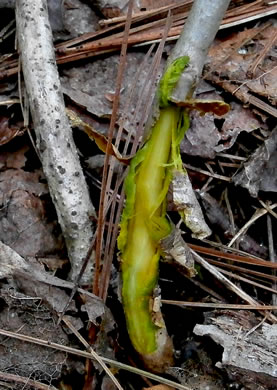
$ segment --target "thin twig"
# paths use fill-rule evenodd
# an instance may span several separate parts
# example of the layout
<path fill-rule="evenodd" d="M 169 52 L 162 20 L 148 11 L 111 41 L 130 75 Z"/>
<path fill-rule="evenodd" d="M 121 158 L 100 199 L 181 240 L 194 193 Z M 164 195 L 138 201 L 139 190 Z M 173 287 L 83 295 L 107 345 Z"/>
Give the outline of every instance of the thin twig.
<path fill-rule="evenodd" d="M 247 158 L 235 155 L 233 155 L 225 153 L 218 153 L 216 154 L 218 157 L 222 157 L 236 160 L 242 161 L 246 161 L 247 159 Z"/>
<path fill-rule="evenodd" d="M 234 237 L 236 230 L 234 219 L 234 214 L 233 214 L 231 206 L 228 195 L 228 189 L 227 186 L 224 192 L 224 198 L 227 208 L 231 225 L 231 233 Z"/>
<path fill-rule="evenodd" d="M 266 204 L 266 203 L 259 199 L 260 204 L 267 210 L 269 214 L 270 214 L 275 218 L 277 219 L 277 213 L 274 212 L 270 206 L 271 205 Z"/>

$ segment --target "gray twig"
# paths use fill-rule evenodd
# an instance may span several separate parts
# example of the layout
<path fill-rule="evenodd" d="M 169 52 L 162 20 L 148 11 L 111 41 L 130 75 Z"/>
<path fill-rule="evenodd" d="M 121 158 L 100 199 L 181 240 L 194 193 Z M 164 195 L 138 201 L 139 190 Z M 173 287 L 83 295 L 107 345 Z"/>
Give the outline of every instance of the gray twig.
<path fill-rule="evenodd" d="M 176 86 L 171 96 L 171 100 L 177 102 L 183 102 L 192 91 L 192 87 L 196 85 L 202 73 L 203 66 L 210 46 L 213 41 L 218 30 L 222 19 L 228 7 L 230 0 L 195 0 L 183 30 L 168 60 L 168 65 L 177 58 L 183 56 L 190 56 L 189 68 L 185 69 Z"/>
<path fill-rule="evenodd" d="M 44 172 L 47 179 L 51 196 L 57 212 L 59 222 L 64 235 L 72 268 L 71 277 L 75 278 L 89 247 L 89 243 L 93 236 L 93 231 L 90 217 L 95 215 L 94 208 L 90 200 L 86 182 L 80 164 L 76 147 L 73 140 L 72 133 L 66 114 L 55 58 L 46 0 L 34 0 L 30 1 L 16 0 L 16 14 L 18 46 L 22 62 L 23 74 L 30 103 L 30 107 L 36 134 L 36 141 Z"/>

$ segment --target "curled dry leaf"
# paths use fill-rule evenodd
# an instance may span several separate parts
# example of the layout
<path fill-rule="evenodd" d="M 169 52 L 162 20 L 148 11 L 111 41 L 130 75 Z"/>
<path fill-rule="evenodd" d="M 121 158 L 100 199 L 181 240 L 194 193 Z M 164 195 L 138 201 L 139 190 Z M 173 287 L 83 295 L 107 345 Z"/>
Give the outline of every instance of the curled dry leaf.
<path fill-rule="evenodd" d="M 235 175 L 233 179 L 234 183 L 248 189 L 248 190 L 252 196 L 257 197 L 259 191 L 268 191 L 277 192 L 277 128 L 276 126 L 271 135 L 253 154 L 248 161 L 244 163 L 242 171 Z"/>
<path fill-rule="evenodd" d="M 187 273 L 189 277 L 193 277 L 196 275 L 196 271 L 194 267 L 194 261 L 193 257 L 189 248 L 183 239 L 181 233 L 182 232 L 177 227 L 172 230 L 171 234 L 164 238 L 161 242 L 161 246 L 163 253 L 163 257 L 167 260 L 173 259 L 183 267 Z"/>
<path fill-rule="evenodd" d="M 230 109 L 230 105 L 221 100 L 209 100 L 193 99 L 189 99 L 184 102 L 180 102 L 176 103 L 178 107 L 179 106 L 187 108 L 191 110 L 196 110 L 198 111 L 203 115 L 207 113 L 212 113 L 219 116 L 223 116 L 223 115 L 227 114 Z"/>
<path fill-rule="evenodd" d="M 193 237 L 200 239 L 202 239 L 210 235 L 211 231 L 205 221 L 202 211 L 195 194 L 188 176 L 186 172 L 176 171 L 173 172 L 172 186 L 173 192 L 173 202 L 176 206 L 178 211 L 182 213 L 183 218 L 186 225 L 193 233 Z"/>
<path fill-rule="evenodd" d="M 189 155 L 200 156 L 206 158 L 214 158 L 217 153 L 227 150 L 233 146 L 239 134 L 243 131 L 250 132 L 260 128 L 266 128 L 266 125 L 254 115 L 251 109 L 243 107 L 242 105 L 235 102 L 230 103 L 231 108 L 220 121 L 222 125 L 220 128 L 216 122 L 218 119 L 209 113 L 204 116 L 197 112 L 191 112 L 191 124 L 190 128 L 187 132 L 184 139 L 181 144 L 181 152 Z M 209 100 L 214 99 L 219 99 L 221 96 L 214 92 L 210 92 L 208 93 L 201 93 L 201 98 L 207 97 Z"/>
<path fill-rule="evenodd" d="M 81 308 L 81 311 L 86 311 L 88 315 L 89 321 L 90 321 L 94 324 L 97 325 L 97 318 L 101 317 L 104 313 L 105 312 L 105 308 L 104 304 L 102 300 L 96 301 L 94 302 L 86 296 L 84 294 L 82 297 L 84 303 Z"/>
<path fill-rule="evenodd" d="M 9 142 L 14 138 L 17 136 L 20 131 L 20 129 L 19 128 L 14 126 L 10 126 L 9 119 L 8 117 L 4 117 L 4 116 L 0 118 L 0 145 L 3 145 Z"/>
<path fill-rule="evenodd" d="M 67 109 L 66 111 L 69 118 L 73 127 L 79 127 L 84 130 L 87 135 L 88 135 L 90 139 L 94 140 L 100 150 L 103 152 L 113 156 L 119 161 L 125 164 L 129 164 L 130 160 L 133 156 L 129 157 L 123 157 L 118 150 L 114 145 L 109 143 L 107 138 L 103 135 L 97 131 L 91 126 L 87 123 L 81 120 L 75 112 Z"/>
<path fill-rule="evenodd" d="M 56 221 L 51 221 L 47 213 L 47 203 L 39 197 L 48 193 L 47 185 L 39 181 L 43 177 L 41 171 L 31 172 L 26 172 L 20 169 L 8 169 L 0 174 L 0 202 L 2 205 L 0 224 L 0 235 L 2 240 L 23 256 L 34 256 L 38 255 L 42 256 L 59 252 L 63 247 L 62 238 L 57 234 L 53 236 L 53 232 L 57 227 Z M 23 160 L 19 159 L 19 163 Z"/>

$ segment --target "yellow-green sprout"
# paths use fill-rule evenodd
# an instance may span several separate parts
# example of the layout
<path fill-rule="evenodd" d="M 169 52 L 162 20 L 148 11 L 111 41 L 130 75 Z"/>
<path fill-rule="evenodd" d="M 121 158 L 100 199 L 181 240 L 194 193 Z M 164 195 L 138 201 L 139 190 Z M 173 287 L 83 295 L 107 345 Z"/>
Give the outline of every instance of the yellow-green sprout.
<path fill-rule="evenodd" d="M 171 227 L 166 215 L 166 198 L 172 174 L 172 169 L 182 169 L 179 145 L 189 124 L 187 112 L 183 109 L 172 105 L 169 101 L 170 94 L 189 60 L 189 57 L 181 57 L 173 62 L 164 75 L 160 83 L 158 92 L 160 111 L 159 118 L 154 126 L 150 137 L 143 147 L 137 153 L 131 162 L 129 172 L 125 182 L 126 203 L 120 225 L 121 230 L 118 239 L 118 246 L 121 253 L 122 267 L 122 296 L 128 331 L 130 338 L 135 349 L 144 357 L 155 353 L 158 347 L 157 342 L 157 335 L 160 329 L 153 320 L 150 304 L 152 295 L 158 279 L 158 265 L 161 252 L 159 242 L 170 233 Z"/>

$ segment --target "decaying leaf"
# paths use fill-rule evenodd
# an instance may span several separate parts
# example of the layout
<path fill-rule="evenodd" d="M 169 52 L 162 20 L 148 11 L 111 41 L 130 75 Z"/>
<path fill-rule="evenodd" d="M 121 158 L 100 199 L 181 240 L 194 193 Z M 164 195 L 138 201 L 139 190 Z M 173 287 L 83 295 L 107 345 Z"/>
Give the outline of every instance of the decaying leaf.
<path fill-rule="evenodd" d="M 197 112 L 191 112 L 191 124 L 190 128 L 187 132 L 184 139 L 181 144 L 181 151 L 187 155 L 200 156 L 206 158 L 214 158 L 217 153 L 227 150 L 233 146 L 239 134 L 243 131 L 250 132 L 260 128 L 266 128 L 265 124 L 255 116 L 251 109 L 243 107 L 242 105 L 235 102 L 231 102 L 231 107 L 230 111 L 226 113 L 222 119 L 220 118 L 221 127 L 216 122 L 219 120 L 209 113 L 204 116 Z M 221 96 L 214 92 L 209 92 L 207 93 L 201 93 L 201 98 L 215 99 L 219 99 Z"/>
<path fill-rule="evenodd" d="M 207 114 L 204 116 L 200 116 L 199 112 L 195 112 L 191 114 L 190 127 L 181 143 L 181 152 L 187 155 L 200 156 L 204 158 L 212 158 L 215 156 L 215 152 L 214 148 L 219 143 L 221 139 L 221 135 L 217 128 L 215 124 L 213 115 Z"/>
<path fill-rule="evenodd" d="M 206 223 L 200 206 L 198 202 L 190 181 L 187 174 L 177 170 L 173 172 L 172 186 L 173 198 L 173 202 L 182 216 L 186 225 L 193 233 L 193 237 L 200 239 L 202 239 L 210 235 L 211 233 L 210 229 Z"/>
<path fill-rule="evenodd" d="M 4 116 L 0 118 L 0 145 L 3 145 L 9 142 L 14 138 L 17 136 L 20 131 L 20 129 L 19 128 L 15 126 L 11 126 L 9 122 L 9 118 Z"/>
<path fill-rule="evenodd" d="M 246 29 L 237 33 L 234 33 L 223 41 L 217 43 L 209 50 L 209 56 L 208 71 L 205 76 L 206 79 L 218 84 L 225 89 L 230 92 L 232 91 L 234 95 L 245 103 L 254 95 L 260 98 L 259 101 L 260 108 L 263 109 L 263 101 L 267 98 L 269 113 L 271 108 L 276 105 L 276 73 L 277 75 L 275 44 L 274 39 L 276 40 L 276 24 L 267 22 L 257 27 Z"/>
<path fill-rule="evenodd" d="M 77 37 L 83 34 L 88 33 L 97 29 L 98 25 L 98 18 L 96 14 L 89 5 L 82 1 L 78 0 L 71 1 L 65 2 L 63 20 L 65 30 L 70 33 L 69 38 Z"/>
<path fill-rule="evenodd" d="M 220 131 L 221 137 L 221 142 L 214 147 L 215 152 L 219 152 L 227 150 L 233 146 L 239 134 L 244 131 L 249 133 L 257 129 L 262 128 L 267 128 L 267 127 L 253 112 L 250 108 L 243 107 L 242 105 L 235 102 L 231 102 L 231 111 L 224 117 L 224 122 Z"/>
<path fill-rule="evenodd" d="M 16 288 L 3 284 L 0 290 L 1 305 L 0 328 L 15 332 L 19 331 L 25 334 L 40 338 L 65 345 L 71 345 L 68 337 L 61 327 L 56 327 L 51 310 L 44 304 L 39 296 L 33 296 L 20 292 Z M 29 388 L 28 383 L 28 379 L 33 379 L 44 382 L 51 385 L 52 381 L 58 380 L 65 371 L 68 363 L 70 361 L 64 352 L 56 350 L 48 350 L 41 346 L 23 342 L 19 340 L 1 336 L 0 339 L 0 348 L 1 352 L 0 363 L 0 371 L 5 372 L 12 373 L 26 378 L 26 383 L 21 385 L 20 388 Z M 8 388 L 5 384 L 0 388 Z M 13 389 L 19 389 L 19 387 L 13 387 Z"/>
<path fill-rule="evenodd" d="M 252 155 L 246 163 L 245 161 L 242 171 L 235 175 L 233 179 L 234 183 L 248 189 L 248 190 L 252 196 L 257 197 L 259 191 L 268 191 L 277 192 L 277 128 L 276 126 L 271 135 Z"/>
<path fill-rule="evenodd" d="M 20 169 L 8 169 L 0 173 L 0 202 L 2 206 L 0 213 L 0 235 L 2 240 L 23 256 L 34 256 L 38 255 L 42 256 L 60 252 L 63 247 L 62 238 L 58 234 L 54 235 L 53 232 L 57 227 L 56 221 L 51 221 L 47 212 L 47 203 L 39 197 L 48 193 L 47 185 L 39 181 L 43 176 L 41 171 L 31 172 L 27 172 Z M 21 164 L 24 159 L 20 157 L 18 161 L 6 161 L 6 163 Z M 14 158 L 17 158 L 15 153 Z"/>
<path fill-rule="evenodd" d="M 2 172 L 8 168 L 13 169 L 20 169 L 24 167 L 27 159 L 26 157 L 26 153 L 30 150 L 29 146 L 25 145 L 22 145 L 21 149 L 14 151 L 16 152 L 11 153 L 8 151 L 2 150 L 0 156 L 0 168 Z"/>
<path fill-rule="evenodd" d="M 4 278 L 17 280 L 18 283 L 21 287 L 22 291 L 32 296 L 38 296 L 43 300 L 48 303 L 48 305 L 58 313 L 61 313 L 67 303 L 68 296 L 62 289 L 72 289 L 75 287 L 73 283 L 66 281 L 54 276 L 50 273 L 46 272 L 43 267 L 36 261 L 28 262 L 11 248 L 0 241 L 0 262 L 1 266 L 0 271 L 0 279 Z M 103 306 L 102 302 L 99 298 L 92 294 L 81 290 L 87 297 L 86 301 L 90 306 L 90 300 L 95 301 L 97 305 Z M 71 301 L 69 308 L 73 311 L 76 311 L 75 301 Z M 101 309 L 97 308 L 98 314 Z"/>
<path fill-rule="evenodd" d="M 82 298 L 84 303 L 81 308 L 81 310 L 87 312 L 88 317 L 91 322 L 96 325 L 97 325 L 97 318 L 101 317 L 105 312 L 105 307 L 102 301 L 100 300 L 96 304 L 89 299 L 88 298 L 87 296 L 83 295 Z"/>
<path fill-rule="evenodd" d="M 164 238 L 161 242 L 161 247 L 163 252 L 163 256 L 167 261 L 173 259 L 182 266 L 187 273 L 189 277 L 193 277 L 196 275 L 196 271 L 194 267 L 194 261 L 193 257 L 189 248 L 183 239 L 181 233 L 180 229 L 176 227 L 172 230 L 171 234 Z"/>

